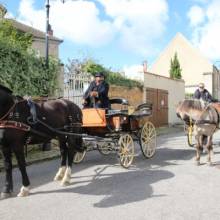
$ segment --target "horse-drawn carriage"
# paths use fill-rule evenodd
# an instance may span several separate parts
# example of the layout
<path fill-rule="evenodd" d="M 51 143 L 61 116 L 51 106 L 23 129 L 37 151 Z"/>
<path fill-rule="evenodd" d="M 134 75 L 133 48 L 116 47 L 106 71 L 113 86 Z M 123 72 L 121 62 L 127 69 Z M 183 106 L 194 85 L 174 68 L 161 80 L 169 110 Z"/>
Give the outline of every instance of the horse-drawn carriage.
<path fill-rule="evenodd" d="M 117 153 L 119 158 L 120 163 L 123 167 L 128 168 L 132 164 L 135 154 L 135 142 L 139 142 L 141 150 L 143 154 L 146 158 L 151 158 L 155 154 L 156 146 L 156 131 L 154 126 L 149 120 L 148 122 L 148 118 L 152 113 L 152 104 L 148 103 L 141 104 L 136 108 L 130 106 L 127 100 L 119 98 L 110 100 L 111 107 L 109 110 L 93 108 L 85 109 L 82 110 L 83 114 L 83 142 L 85 149 L 85 151 L 77 153 L 74 158 L 74 163 L 80 163 L 83 159 L 87 151 L 98 150 L 101 154 L 106 155 L 112 152 Z"/>
<path fill-rule="evenodd" d="M 97 149 L 103 154 L 107 154 L 112 151 L 117 152 L 122 166 L 127 168 L 131 165 L 135 155 L 134 150 L 134 142 L 139 141 L 143 154 L 147 159 L 154 155 L 156 147 L 156 133 L 154 125 L 146 119 L 152 114 L 152 105 L 148 103 L 142 104 L 135 108 L 130 107 L 125 99 L 115 99 L 111 100 L 111 108 L 107 110 L 94 108 L 81 110 L 77 105 L 70 101 L 65 99 L 45 100 L 34 101 L 13 95 L 13 91 L 1 85 L 0 86 L 0 144 L 5 166 L 6 176 L 4 188 L 1 194 L 1 198 L 5 198 L 11 196 L 13 190 L 12 167 L 12 152 L 14 152 L 22 175 L 22 186 L 18 196 L 27 196 L 29 192 L 30 181 L 26 170 L 24 150 L 24 146 L 28 144 L 33 144 L 46 143 L 55 137 L 58 140 L 61 154 L 61 162 L 60 167 L 53 180 L 60 180 L 62 185 L 66 185 L 70 183 L 71 177 L 71 168 L 73 160 L 76 162 L 81 162 L 87 151 Z M 121 106 L 115 110 L 114 105 Z"/>

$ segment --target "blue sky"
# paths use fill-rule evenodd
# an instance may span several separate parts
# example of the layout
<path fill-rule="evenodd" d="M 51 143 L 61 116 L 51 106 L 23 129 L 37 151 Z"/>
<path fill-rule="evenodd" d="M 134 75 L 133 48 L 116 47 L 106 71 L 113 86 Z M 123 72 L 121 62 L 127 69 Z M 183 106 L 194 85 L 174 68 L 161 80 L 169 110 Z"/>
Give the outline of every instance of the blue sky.
<path fill-rule="evenodd" d="M 76 58 L 89 57 L 94 58 L 102 64 L 115 70 L 128 69 L 141 64 L 145 59 L 150 64 L 153 62 L 177 32 L 181 32 L 193 44 L 201 50 L 203 54 L 209 58 L 213 63 L 220 59 L 220 45 L 219 41 L 220 37 L 220 0 L 120 0 L 78 0 L 74 1 L 68 0 L 63 4 L 58 0 L 50 0 L 51 7 L 50 22 L 54 30 L 54 34 L 64 40 L 60 48 L 60 58 L 66 64 L 68 59 Z M 0 0 L 1 3 L 5 4 L 9 12 L 9 16 L 15 17 L 18 20 L 42 30 L 45 30 L 45 0 Z"/>

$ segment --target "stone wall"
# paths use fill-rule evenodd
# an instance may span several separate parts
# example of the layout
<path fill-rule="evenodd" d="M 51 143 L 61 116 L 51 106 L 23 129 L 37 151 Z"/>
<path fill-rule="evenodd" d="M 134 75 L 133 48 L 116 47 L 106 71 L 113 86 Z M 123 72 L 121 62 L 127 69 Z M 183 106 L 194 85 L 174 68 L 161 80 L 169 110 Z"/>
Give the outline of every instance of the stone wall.
<path fill-rule="evenodd" d="M 127 87 L 117 86 L 110 85 L 109 96 L 109 98 L 124 98 L 128 100 L 130 105 L 136 106 L 142 103 L 143 103 L 143 91 L 139 88 L 135 87 L 131 88 Z"/>

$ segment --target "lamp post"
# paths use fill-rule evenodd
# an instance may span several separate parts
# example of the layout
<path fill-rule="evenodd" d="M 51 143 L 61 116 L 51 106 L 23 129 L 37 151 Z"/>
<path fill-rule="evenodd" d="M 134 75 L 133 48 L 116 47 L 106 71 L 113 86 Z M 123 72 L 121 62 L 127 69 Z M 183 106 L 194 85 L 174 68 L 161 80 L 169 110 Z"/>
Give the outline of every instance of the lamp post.
<path fill-rule="evenodd" d="M 49 30 L 49 11 L 50 7 L 49 0 L 47 0 L 46 5 L 46 34 L 45 38 L 46 37 L 45 41 L 46 45 L 45 57 L 46 67 L 48 70 L 49 66 L 49 32 L 48 34 Z"/>
<path fill-rule="evenodd" d="M 48 0 L 46 0 L 46 6 L 45 4 L 46 10 L 46 27 L 45 42 L 45 59 L 46 67 L 48 70 L 49 66 L 49 32 L 51 29 L 50 23 L 49 22 L 50 6 L 50 1 Z M 65 0 L 61 0 L 62 3 L 65 3 Z"/>

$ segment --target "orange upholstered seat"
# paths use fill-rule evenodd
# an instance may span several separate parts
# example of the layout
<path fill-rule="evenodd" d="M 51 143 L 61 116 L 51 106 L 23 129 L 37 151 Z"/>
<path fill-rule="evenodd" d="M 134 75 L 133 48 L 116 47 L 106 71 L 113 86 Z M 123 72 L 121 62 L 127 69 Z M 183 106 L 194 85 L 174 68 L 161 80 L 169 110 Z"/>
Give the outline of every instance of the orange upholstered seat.
<path fill-rule="evenodd" d="M 87 108 L 89 109 L 84 109 L 82 110 L 83 116 L 83 127 L 106 127 L 106 122 L 105 109 L 91 108 Z"/>

